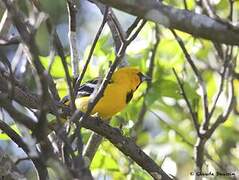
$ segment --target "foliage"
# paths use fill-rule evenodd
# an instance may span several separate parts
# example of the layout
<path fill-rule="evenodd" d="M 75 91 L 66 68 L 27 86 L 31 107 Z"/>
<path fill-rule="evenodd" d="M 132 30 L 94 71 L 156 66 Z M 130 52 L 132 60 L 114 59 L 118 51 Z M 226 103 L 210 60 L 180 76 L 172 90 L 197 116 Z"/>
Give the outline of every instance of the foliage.
<path fill-rule="evenodd" d="M 183 85 L 187 97 L 192 107 L 193 111 L 197 112 L 199 123 L 203 122 L 204 115 L 202 95 L 202 91 L 198 80 L 186 59 L 182 50 L 175 39 L 172 33 L 166 28 L 160 26 L 160 41 L 156 53 L 154 61 L 154 67 L 151 87 L 147 90 L 147 83 L 143 84 L 134 95 L 133 99 L 127 107 L 123 111 L 112 118 L 110 124 L 115 127 L 120 128 L 125 136 L 135 138 L 136 143 L 158 164 L 161 164 L 165 171 L 170 173 L 180 179 L 191 179 L 190 174 L 194 169 L 195 164 L 194 155 L 194 146 L 198 139 L 197 133 L 193 124 L 192 117 L 184 98 L 178 81 L 173 71 L 175 69 Z M 205 165 L 202 169 L 206 172 L 214 171 L 225 172 L 235 172 L 239 166 L 238 149 L 239 151 L 238 136 L 238 114 L 239 106 L 235 103 L 235 107 L 232 111 L 226 122 L 220 125 L 206 143 L 205 148 Z M 201 74 L 206 86 L 206 90 L 208 97 L 209 109 L 213 108 L 213 104 L 220 86 L 220 81 L 222 70 L 224 63 L 220 58 L 213 42 L 197 38 L 196 39 L 190 35 L 177 31 L 178 36 L 182 38 L 185 46 Z M 134 162 L 129 158 L 125 156 L 108 141 L 104 140 L 97 152 L 90 167 L 93 174 L 97 179 L 151 179 L 151 177 Z M 155 24 L 151 22 L 147 22 L 137 38 L 131 43 L 126 52 L 126 58 L 130 65 L 139 67 L 144 73 L 148 72 L 150 59 L 155 40 Z M 100 37 L 94 50 L 93 56 L 83 81 L 86 81 L 97 76 L 102 76 L 107 72 L 109 65 L 115 58 L 114 45 L 110 31 L 106 28 Z M 53 78 L 61 98 L 68 94 L 66 78 L 61 61 L 60 56 L 53 56 L 40 56 L 41 63 Z M 58 27 L 66 24 L 66 13 L 65 7 L 62 2 L 44 1 L 44 11 L 48 12 Z M 87 59 L 95 32 L 93 28 L 88 32 L 84 26 L 79 26 L 80 32 L 84 34 L 84 39 L 80 36 L 81 59 L 80 70 Z M 222 94 L 219 99 L 212 118 L 211 123 L 215 122 L 218 116 L 224 112 L 228 97 L 229 88 L 225 85 Z M 227 18 L 229 13 L 229 9 L 227 1 L 213 1 L 212 7 L 220 17 Z M 35 72 L 27 67 L 24 72 L 20 72 L 16 66 L 20 81 L 25 82 L 25 76 L 33 76 Z M 92 18 L 90 14 L 80 14 L 86 19 L 81 19 L 81 24 L 90 23 L 94 23 L 98 20 Z M 145 105 L 147 110 L 140 125 L 136 129 L 134 125 L 140 119 L 139 114 L 143 106 Z M 167 4 L 181 8 L 184 8 L 183 1 L 166 0 Z M 91 132 L 83 128 L 81 131 L 84 144 L 86 144 Z M 234 78 L 235 101 L 239 98 L 238 87 L 238 80 Z M 120 18 L 124 22 L 123 27 L 127 27 L 127 19 L 130 15 L 119 13 Z M 193 11 L 200 7 L 192 1 L 188 1 L 188 8 Z M 231 55 L 235 62 L 238 58 L 238 48 L 234 46 Z M 81 8 L 86 8 L 93 9 L 94 7 L 84 1 Z M 222 45 L 223 52 L 227 55 L 230 46 Z M 0 139 L 4 142 L 9 140 L 6 135 L 0 134 Z M 67 58 L 67 62 L 70 73 L 72 71 L 69 55 Z M 58 17 L 56 13 L 56 6 L 62 16 Z M 238 11 L 238 2 L 235 2 L 235 11 Z M 41 38 L 37 38 L 37 43 L 41 44 Z M 238 66 L 235 65 L 235 72 L 238 73 Z M 49 50 L 44 49 L 45 45 L 41 51 L 45 52 Z M 229 81 L 224 76 L 226 85 Z M 35 85 L 27 84 L 28 88 Z M 10 54 L 12 50 L 5 50 Z M 21 134 L 16 126 L 15 130 Z M 48 36 L 46 33 L 39 36 Z M 6 119 L 14 120 L 7 116 Z M 60 38 L 66 35 L 60 34 Z M 68 46 L 66 45 L 66 50 L 68 53 Z M 28 173 L 32 169 L 28 167 Z M 2 115 L 0 119 L 5 119 Z"/>

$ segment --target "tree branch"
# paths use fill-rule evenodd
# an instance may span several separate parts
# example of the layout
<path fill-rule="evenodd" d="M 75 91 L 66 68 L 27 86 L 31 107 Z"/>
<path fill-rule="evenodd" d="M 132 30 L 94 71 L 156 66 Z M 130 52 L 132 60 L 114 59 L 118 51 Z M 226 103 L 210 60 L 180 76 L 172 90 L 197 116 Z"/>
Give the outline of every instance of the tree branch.
<path fill-rule="evenodd" d="M 6 95 L 2 94 L 0 94 L 0 107 L 3 107 L 9 114 L 15 121 L 20 123 L 27 127 L 28 129 L 33 130 L 34 130 L 34 129 L 36 125 L 35 121 L 34 121 L 29 117 L 22 113 L 21 113 L 14 108 L 10 101 L 7 97 Z M 15 119 L 13 118 L 17 117 L 19 118 Z"/>
<path fill-rule="evenodd" d="M 130 139 L 123 136 L 121 134 L 117 129 L 111 127 L 107 124 L 103 122 L 96 118 L 90 116 L 82 122 L 82 127 L 88 128 L 102 136 L 108 139 L 121 151 L 126 155 L 131 157 L 138 164 L 144 169 L 148 172 L 154 177 L 156 178 L 158 177 L 158 173 L 162 175 L 162 179 L 163 178 L 171 179 L 157 166 L 153 160 L 149 157 L 131 140 Z M 62 106 L 63 112 L 69 110 L 67 109 L 63 110 L 65 109 Z M 80 116 L 84 115 L 80 111 L 79 116 Z M 24 106 L 24 102 L 25 101 L 21 100 L 23 106 Z M 19 99 L 23 98 L 25 97 L 19 97 Z M 65 117 L 64 113 L 62 117 Z M 17 117 L 21 117 L 18 114 Z M 31 98 L 31 96 L 28 97 Z M 35 98 L 32 99 L 35 100 Z"/>
<path fill-rule="evenodd" d="M 222 43 L 234 45 L 239 45 L 239 41 L 238 32 L 239 31 L 238 27 L 232 25 L 228 23 L 216 20 L 204 15 L 197 14 L 190 11 L 184 10 L 179 9 L 171 6 L 165 5 L 163 3 L 152 0 L 146 0 L 148 1 L 142 0 L 132 1 L 120 0 L 114 1 L 116 0 L 98 0 L 103 3 L 131 14 L 149 20 L 159 23 L 171 29 L 176 29 L 194 35 L 192 36 L 203 38 L 214 41 L 218 43 Z"/>
<path fill-rule="evenodd" d="M 102 24 L 100 27 L 99 32 L 103 27 L 105 23 L 106 20 L 110 28 L 113 39 L 114 39 L 115 47 L 116 52 L 119 52 L 121 46 L 125 45 L 126 46 L 133 41 L 143 27 L 146 22 L 146 21 L 141 22 L 140 27 L 139 26 L 135 33 L 131 32 L 135 29 L 140 21 L 140 18 L 137 18 L 130 27 L 128 31 L 127 29 L 128 34 L 124 32 L 121 26 L 112 9 L 95 0 L 90 0 L 94 3 L 95 3 L 100 10 L 103 15 L 104 12 L 104 16 Z M 89 160 L 89 164 L 90 164 L 96 152 L 96 151 L 102 140 L 102 137 L 101 137 L 95 133 L 93 133 L 90 138 L 84 151 L 84 156 Z M 119 63 L 118 66 L 120 68 L 128 65 L 128 63 L 124 55 L 125 55 L 125 51 L 123 52 L 122 53 L 122 58 Z M 126 38 L 133 33 L 132 34 L 132 38 L 127 41 L 126 42 Z M 91 49 L 94 48 L 95 40 L 94 42 Z M 79 79 L 81 83 L 83 76 Z M 88 58 L 86 62 L 88 62 L 89 58 Z M 94 52 L 92 51 L 93 52 L 89 54 L 91 54 Z M 75 84 L 78 85 L 78 84 L 79 83 Z"/>
<path fill-rule="evenodd" d="M 82 126 L 93 131 L 106 138 L 115 146 L 122 152 L 127 156 L 128 156 L 132 159 L 140 166 L 148 172 L 153 178 L 157 180 L 160 179 L 167 180 L 172 179 L 148 156 L 134 143 L 134 141 L 129 138 L 124 137 L 118 129 L 114 128 L 113 128 L 109 125 L 98 119 L 97 118 L 89 117 L 89 118 L 82 121 Z"/>
<path fill-rule="evenodd" d="M 47 169 L 43 164 L 42 160 L 39 158 L 32 157 L 32 159 L 30 155 L 30 150 L 26 143 L 23 140 L 12 128 L 7 125 L 4 121 L 0 120 L 0 129 L 9 136 L 12 140 L 14 142 L 25 152 L 32 161 L 36 168 L 38 177 L 40 180 L 44 180 L 46 178 L 47 174 Z M 20 116 L 15 116 L 13 117 L 18 117 L 19 120 Z M 12 114 L 11 114 L 9 115 L 14 115 Z M 20 120 L 19 121 L 20 123 Z"/>
<path fill-rule="evenodd" d="M 77 91 L 80 86 L 87 69 L 87 68 L 89 64 L 94 51 L 94 50 L 99 38 L 102 31 L 106 22 L 107 22 L 108 12 L 108 8 L 105 8 L 104 16 L 101 24 L 97 32 L 93 42 L 89 53 L 83 68 L 81 73 L 79 77 L 77 79 L 75 85 L 75 92 L 77 92 Z"/>
<path fill-rule="evenodd" d="M 197 67 L 193 61 L 184 44 L 182 40 L 176 33 L 174 30 L 171 30 L 171 31 L 175 37 L 175 38 L 177 41 L 182 50 L 187 61 L 190 65 L 198 81 L 200 87 L 202 91 L 202 97 L 203 95 L 202 102 L 203 100 L 204 117 L 204 121 L 209 122 L 208 115 L 209 115 L 208 110 L 208 103 L 207 92 L 206 88 L 205 83 Z"/>
<path fill-rule="evenodd" d="M 84 158 L 86 161 L 87 166 L 90 166 L 91 163 L 101 143 L 103 139 L 103 137 L 102 136 L 97 134 L 98 133 L 93 132 L 90 137 L 87 143 L 83 153 Z"/>
<path fill-rule="evenodd" d="M 76 30 L 77 24 L 76 20 L 76 16 L 78 8 L 78 5 L 76 0 L 67 0 L 67 6 L 69 17 L 69 30 L 68 35 L 70 47 L 71 62 L 72 66 L 73 74 L 74 78 L 77 78 L 79 74 L 79 57 L 78 53 L 77 44 L 76 39 L 77 41 Z"/>
<path fill-rule="evenodd" d="M 6 36 L 6 35 L 8 32 L 11 26 L 11 21 L 8 10 L 5 10 L 5 11 L 2 16 L 2 18 L 0 22 L 0 37 L 2 37 Z"/>
<path fill-rule="evenodd" d="M 22 106 L 26 107 L 30 109 L 40 109 L 40 97 L 36 94 L 31 93 L 28 89 L 21 84 L 17 79 L 14 79 L 14 86 L 11 88 L 14 88 L 14 96 L 11 96 L 11 92 L 9 90 L 9 86 L 8 84 L 12 82 L 12 80 L 9 74 L 9 73 L 6 72 L 0 69 L 0 85 L 1 83 L 0 90 L 1 92 L 5 93 L 15 101 L 22 105 Z M 49 108 L 50 113 L 55 111 L 53 107 L 54 105 L 51 104 Z M 58 102 L 53 102 L 57 105 L 56 106 L 60 108 L 60 102 L 58 105 Z"/>
<path fill-rule="evenodd" d="M 147 82 L 147 87 L 145 93 L 146 94 L 148 93 L 151 88 L 152 84 L 153 73 L 154 69 L 155 62 L 157 49 L 160 42 L 159 32 L 159 28 L 157 24 L 155 24 L 154 35 L 154 41 L 155 41 L 152 48 L 150 52 L 149 59 L 149 65 L 148 70 L 146 74 L 147 74 L 147 76 L 151 78 L 151 79 L 152 80 Z M 137 120 L 131 130 L 133 130 L 133 133 L 140 127 L 144 119 L 145 113 L 146 115 L 147 109 L 146 100 L 144 96 L 144 99 L 140 112 L 139 112 Z M 126 34 L 130 34 L 131 28 L 129 28 L 127 32 L 129 32 Z M 135 19 L 138 21 L 141 19 Z"/>
<path fill-rule="evenodd" d="M 190 113 L 192 117 L 194 127 L 196 131 L 198 136 L 200 136 L 200 132 L 199 130 L 200 126 L 198 122 L 198 120 L 196 114 L 193 109 L 190 103 L 185 90 L 184 87 L 184 86 L 177 74 L 176 70 L 174 69 L 173 68 L 173 72 L 177 80 L 179 86 L 181 90 L 182 95 L 184 99 L 185 100 L 188 107 Z"/>
<path fill-rule="evenodd" d="M 232 111 L 235 99 L 234 94 L 233 80 L 229 80 L 228 91 L 229 91 L 228 94 L 229 98 L 228 99 L 227 106 L 223 114 L 219 115 L 219 116 L 216 120 L 212 125 L 210 129 L 208 130 L 206 134 L 205 134 L 207 138 L 210 138 L 211 136 L 220 124 L 221 124 L 226 121 L 231 112 Z"/>

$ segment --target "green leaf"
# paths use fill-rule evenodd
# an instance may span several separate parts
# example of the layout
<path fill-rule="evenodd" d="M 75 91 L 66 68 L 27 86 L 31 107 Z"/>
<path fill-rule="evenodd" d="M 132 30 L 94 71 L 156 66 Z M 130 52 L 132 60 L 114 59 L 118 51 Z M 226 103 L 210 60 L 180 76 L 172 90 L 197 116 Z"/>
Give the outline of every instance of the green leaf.
<path fill-rule="evenodd" d="M 68 91 L 67 87 L 68 89 L 67 84 L 65 80 L 66 79 L 60 78 L 62 79 L 57 79 L 55 80 L 56 84 L 56 87 L 60 97 L 62 98 L 67 95 L 67 89 Z"/>
<path fill-rule="evenodd" d="M 101 150 L 98 150 L 94 157 L 94 158 L 91 165 L 91 169 L 96 169 L 100 168 L 99 169 L 103 168 L 109 170 L 119 170 L 118 164 L 110 155 L 105 153 Z"/>
<path fill-rule="evenodd" d="M 113 48 L 113 44 L 112 43 L 114 42 L 110 41 L 110 37 L 109 34 L 107 34 L 102 36 L 101 36 L 98 41 L 94 50 L 94 55 L 97 56 L 103 56 L 107 55 L 106 56 L 112 52 Z"/>
<path fill-rule="evenodd" d="M 40 60 L 42 64 L 45 68 L 46 69 L 48 70 L 50 68 L 50 74 L 55 78 L 61 78 L 65 77 L 65 73 L 62 63 L 61 58 L 59 56 L 55 56 L 55 60 L 54 58 L 52 65 L 51 63 L 51 68 L 50 66 L 49 68 L 51 61 L 49 56 L 45 57 L 40 56 Z M 68 63 L 68 68 L 70 76 L 72 76 L 72 71 L 70 65 L 70 57 L 68 57 L 70 56 L 66 57 L 67 65 Z"/>
<path fill-rule="evenodd" d="M 153 83 L 152 87 L 147 95 L 146 102 L 148 105 L 152 104 L 158 99 L 161 97 L 165 96 L 166 97 L 171 97 L 176 99 L 180 99 L 181 97 L 180 93 L 179 95 L 178 84 L 174 81 L 166 79 L 160 79 L 162 80 L 157 80 Z"/>
<path fill-rule="evenodd" d="M 147 132 L 142 132 L 140 133 L 139 134 L 137 140 L 137 145 L 142 146 L 147 145 L 150 138 L 149 133 Z"/>
<path fill-rule="evenodd" d="M 1 131 L 0 134 L 0 140 L 11 140 L 11 139 L 8 135 Z M 15 123 L 14 125 L 9 126 L 13 129 L 11 130 L 13 130 L 19 135 L 21 136 L 20 132 L 17 126 L 16 125 Z"/>

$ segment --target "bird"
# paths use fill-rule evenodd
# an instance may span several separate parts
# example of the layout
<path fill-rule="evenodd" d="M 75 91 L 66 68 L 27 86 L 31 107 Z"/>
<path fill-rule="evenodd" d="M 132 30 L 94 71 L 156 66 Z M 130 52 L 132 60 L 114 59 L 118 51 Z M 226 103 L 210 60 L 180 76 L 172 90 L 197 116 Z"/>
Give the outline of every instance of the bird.
<path fill-rule="evenodd" d="M 136 91 L 142 82 L 151 80 L 151 78 L 143 74 L 138 68 L 134 67 L 122 67 L 117 70 L 113 73 L 112 77 L 103 94 L 103 95 L 96 104 L 91 112 L 91 116 L 95 114 L 102 119 L 108 119 L 124 109 L 131 100 L 135 91 Z M 86 82 L 79 87 L 76 91 L 76 96 L 75 103 L 76 107 L 79 111 L 86 112 L 91 98 L 94 96 L 96 90 L 99 86 L 103 79 L 99 77 Z M 70 100 L 69 96 L 65 96 L 62 101 L 66 105 L 70 105 Z"/>

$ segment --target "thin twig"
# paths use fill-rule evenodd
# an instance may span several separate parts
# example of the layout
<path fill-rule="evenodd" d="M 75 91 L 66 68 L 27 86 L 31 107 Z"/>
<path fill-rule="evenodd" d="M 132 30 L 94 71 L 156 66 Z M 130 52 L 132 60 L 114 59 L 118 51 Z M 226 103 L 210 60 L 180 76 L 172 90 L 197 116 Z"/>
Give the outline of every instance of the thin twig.
<path fill-rule="evenodd" d="M 162 121 L 160 122 L 164 122 L 162 123 L 170 129 L 173 129 L 176 133 L 182 140 L 184 142 L 190 146 L 190 147 L 194 147 L 194 144 L 187 139 L 189 138 L 187 138 L 174 127 L 169 123 L 165 120 L 160 117 L 156 112 L 150 110 L 151 114 L 152 112 L 154 116 L 155 116 L 160 120 Z"/>
<path fill-rule="evenodd" d="M 10 78 L 10 85 L 11 85 L 9 89 L 10 93 L 10 94 L 9 98 L 13 98 L 15 94 L 14 89 L 15 91 L 14 85 L 15 81 L 13 80 L 15 80 L 11 64 L 7 57 L 5 55 L 2 51 L 1 49 L 0 51 L 0 59 L 2 63 L 3 61 L 3 63 L 8 69 L 10 73 L 9 72 Z"/>
<path fill-rule="evenodd" d="M 214 112 L 214 111 L 216 108 L 218 100 L 220 96 L 223 91 L 224 84 L 226 72 L 227 72 L 228 66 L 230 64 L 229 60 L 225 60 L 223 67 L 223 72 L 221 74 L 220 78 L 221 78 L 219 87 L 216 97 L 214 101 L 210 112 L 209 113 L 208 119 L 209 118 L 210 120 L 212 116 Z"/>
<path fill-rule="evenodd" d="M 2 18 L 0 22 L 0 37 L 5 37 L 9 30 L 12 24 L 11 21 L 8 10 L 5 10 L 2 16 Z"/>
<path fill-rule="evenodd" d="M 118 52 L 122 44 L 125 40 L 125 33 L 112 9 L 110 8 L 97 1 L 91 1 L 94 2 L 104 16 L 105 18 L 105 12 L 108 7 L 108 16 L 106 17 L 107 23 L 111 31 L 112 36 L 114 41 L 115 47 L 115 51 Z M 85 156 L 83 157 L 89 161 L 87 163 L 89 167 L 91 163 L 99 146 L 100 145 L 103 138 L 94 132 L 93 132 L 90 137 L 85 148 L 83 154 Z M 128 63 L 126 57 L 123 57 L 123 58 L 118 66 L 120 68 L 128 65 Z"/>
<path fill-rule="evenodd" d="M 209 122 L 208 115 L 209 115 L 208 108 L 208 100 L 206 87 L 203 79 L 201 75 L 201 74 L 196 66 L 193 61 L 190 55 L 187 51 L 185 46 L 181 38 L 177 35 L 175 31 L 171 29 L 171 31 L 175 37 L 175 38 L 180 46 L 184 54 L 187 61 L 190 65 L 197 79 L 201 89 L 202 90 L 202 94 L 203 98 L 202 97 L 203 102 L 204 116 L 204 122 L 205 126 L 203 126 L 206 130 L 208 127 Z"/>
<path fill-rule="evenodd" d="M 120 45 L 117 41 L 119 40 L 116 41 L 116 36 L 114 39 L 114 34 L 113 36 L 115 43 L 117 42 L 116 47 L 116 51 L 117 53 L 121 45 L 125 40 L 126 35 L 125 34 L 125 33 L 122 28 L 118 20 L 113 12 L 113 11 L 110 7 L 109 9 L 109 17 L 111 17 L 113 24 L 114 22 L 115 30 L 117 31 L 117 35 L 121 42 Z M 114 32 L 114 31 L 112 27 L 111 26 L 112 35 Z M 108 20 L 108 24 L 110 24 L 109 22 Z"/>
<path fill-rule="evenodd" d="M 70 51 L 71 61 L 73 73 L 74 78 L 76 79 L 79 75 L 79 58 L 77 44 L 77 36 L 76 31 L 77 33 L 76 26 L 77 28 L 76 16 L 78 9 L 77 1 L 75 0 L 67 0 L 67 5 L 69 21 L 69 30 L 68 35 L 70 47 Z"/>
<path fill-rule="evenodd" d="M 203 0 L 201 1 L 202 3 L 201 4 L 204 9 L 205 9 L 208 16 L 212 18 L 217 18 L 218 17 L 214 11 L 209 1 L 207 0 Z"/>
<path fill-rule="evenodd" d="M 130 35 L 133 31 L 138 25 L 138 24 L 141 20 L 141 18 L 140 17 L 136 17 L 136 18 L 132 24 L 130 25 L 126 31 L 126 37 L 129 37 Z"/>
<path fill-rule="evenodd" d="M 15 142 L 26 154 L 29 154 L 30 152 L 30 150 L 28 146 L 23 140 L 20 136 L 20 135 L 15 132 L 8 124 L 1 120 L 0 121 L 0 129 Z"/>
<path fill-rule="evenodd" d="M 54 45 L 56 50 L 60 57 L 63 65 L 64 70 L 66 74 L 68 87 L 70 88 L 70 84 L 71 84 L 69 80 L 70 79 L 69 72 L 65 70 L 67 66 L 64 62 L 66 61 L 65 59 L 65 55 L 63 49 L 63 47 L 55 29 L 54 29 L 50 20 L 50 18 L 48 18 L 46 19 L 46 23 L 47 29 L 49 34 L 53 34 L 53 45 Z M 60 99 L 57 89 L 56 91 L 56 88 L 54 82 L 52 84 L 50 80 L 49 86 L 52 88 L 51 93 L 53 94 L 54 100 L 55 98 L 58 102 Z M 39 0 L 31 0 L 33 4 L 39 12 L 40 10 L 41 12 L 41 8 Z"/>
<path fill-rule="evenodd" d="M 14 92 L 15 96 L 11 98 L 13 99 L 20 104 L 24 105 L 25 107 L 35 109 L 39 108 L 39 98 L 37 95 L 30 93 L 30 91 L 26 88 L 21 85 L 20 82 L 18 82 L 14 77 Z M 8 73 L 4 71 L 2 72 L 0 69 L 0 82 L 1 86 L 0 87 L 0 91 L 1 91 L 8 94 L 8 96 L 12 96 L 11 95 L 8 88 L 9 81 L 10 83 L 12 79 L 9 74 L 10 73 Z"/>
<path fill-rule="evenodd" d="M 201 136 L 200 131 L 200 126 L 198 122 L 198 120 L 196 114 L 193 109 L 188 98 L 185 90 L 184 89 L 183 83 L 181 81 L 177 74 L 176 70 L 173 67 L 173 71 L 176 78 L 179 86 L 181 90 L 182 95 L 184 99 L 185 100 L 192 118 L 195 130 L 196 130 L 198 136 Z"/>
<path fill-rule="evenodd" d="M 115 45 L 115 49 L 117 53 L 118 51 L 121 46 L 121 45 L 125 40 L 125 33 L 112 9 L 112 8 L 109 7 L 103 4 L 96 0 L 88 0 L 91 2 L 95 4 L 100 10 L 103 15 L 105 13 L 105 9 L 108 8 L 108 14 L 107 23 L 111 31 L 112 36 L 114 40 Z"/>
<path fill-rule="evenodd" d="M 155 28 L 154 37 L 155 41 L 152 48 L 150 52 L 151 52 L 149 60 L 149 67 L 147 72 L 147 76 L 151 78 L 152 80 L 153 75 L 156 54 L 158 46 L 160 42 L 159 32 L 159 28 L 157 24 L 155 24 Z M 132 129 L 133 130 L 137 130 L 140 125 L 141 125 L 144 118 L 145 114 L 147 110 L 145 95 L 144 98 L 143 104 L 140 111 L 138 115 L 138 119 L 135 123 Z M 148 93 L 151 88 L 152 84 L 152 81 L 153 80 L 147 82 L 147 87 L 145 93 L 146 94 Z"/>
<path fill-rule="evenodd" d="M 232 111 L 235 99 L 234 94 L 233 80 L 229 80 L 229 84 L 228 86 L 229 90 L 228 94 L 229 98 L 228 99 L 227 106 L 223 114 L 218 117 L 216 121 L 212 124 L 211 128 L 209 129 L 205 135 L 207 138 L 211 137 L 211 136 L 220 124 L 224 123 L 227 119 L 231 112 Z"/>
<path fill-rule="evenodd" d="M 233 21 L 233 16 L 234 4 L 235 0 L 228 0 L 229 2 L 230 9 L 229 13 L 228 18 L 230 21 Z"/>
<path fill-rule="evenodd" d="M 87 143 L 83 153 L 84 158 L 86 162 L 86 165 L 89 167 L 97 151 L 99 146 L 101 143 L 103 139 L 104 138 L 96 133 L 92 133 Z"/>
<path fill-rule="evenodd" d="M 187 0 L 183 0 L 184 6 L 185 9 L 188 10 Z"/>
<path fill-rule="evenodd" d="M 146 20 L 142 20 L 141 24 L 139 26 L 135 31 L 132 35 L 132 33 L 127 36 L 126 43 L 129 44 L 136 38 L 139 33 L 146 23 L 147 21 Z"/>
<path fill-rule="evenodd" d="M 73 91 L 74 92 L 73 88 L 69 71 L 67 63 L 65 54 L 63 50 L 63 45 L 62 45 L 58 35 L 51 22 L 50 18 L 48 18 L 46 19 L 46 23 L 47 29 L 49 34 L 53 34 L 53 44 L 56 49 L 57 52 L 61 59 L 61 60 L 63 67 L 65 73 L 68 90 L 68 92 L 70 96 L 70 103 L 71 109 L 75 110 L 75 105 L 74 101 L 75 99 L 74 95 Z M 42 11 L 41 10 L 40 2 L 37 0 L 31 0 L 34 5 L 38 10 L 38 11 Z M 58 94 L 53 91 L 53 95 L 56 100 L 60 100 L 60 98 Z M 49 85 L 54 86 L 54 85 L 52 84 L 52 83 Z"/>
<path fill-rule="evenodd" d="M 201 4 L 200 2 L 199 4 L 205 11 L 204 10 L 205 14 L 214 19 L 216 19 L 220 21 L 219 17 L 217 15 L 211 5 L 209 1 L 207 0 L 201 0 Z M 221 60 L 222 58 L 223 60 L 224 54 L 223 49 L 221 44 L 215 41 L 212 41 L 213 44 Z"/>
<path fill-rule="evenodd" d="M 19 117 L 16 119 L 15 120 L 27 127 L 28 129 L 33 130 L 34 130 L 34 129 L 36 125 L 35 121 L 31 119 L 31 118 L 16 110 L 9 99 L 2 93 L 0 95 L 0 107 L 3 107 L 9 114 L 9 115 L 13 117 L 13 120 L 15 117 Z"/>
<path fill-rule="evenodd" d="M 94 51 L 94 50 L 99 38 L 102 31 L 106 22 L 107 22 L 108 10 L 108 8 L 105 9 L 105 10 L 103 19 L 101 24 L 98 30 L 92 45 L 86 61 L 83 68 L 81 73 L 79 77 L 77 79 L 75 85 L 75 93 L 77 93 L 77 91 L 80 86 L 87 69 L 87 68 L 89 64 Z"/>
<path fill-rule="evenodd" d="M 136 16 L 159 23 L 171 29 L 176 29 L 193 35 L 199 37 L 214 41 L 220 43 L 235 45 L 239 45 L 239 38 L 237 33 L 239 30 L 239 28 L 229 22 L 223 21 L 219 21 L 218 19 L 214 19 L 194 12 L 181 9 L 165 4 L 160 1 L 150 0 L 145 1 L 145 0 L 130 1 L 120 0 L 114 1 L 116 0 L 98 0 L 105 4 Z M 200 22 L 200 27 L 196 22 Z M 184 20 L 187 19 L 187 21 Z"/>
<path fill-rule="evenodd" d="M 7 38 L 3 37 L 0 37 L 0 46 L 4 46 L 13 45 L 20 44 L 20 38 L 18 36 L 15 36 Z"/>
<path fill-rule="evenodd" d="M 38 175 L 38 179 L 42 179 L 47 176 L 47 170 L 46 166 L 44 166 L 41 160 L 37 158 L 31 157 L 30 156 L 30 150 L 27 145 L 19 135 L 7 124 L 4 121 L 0 120 L 0 129 L 9 136 L 12 140 L 14 142 L 25 152 L 32 161 L 34 165 L 37 170 Z"/>

